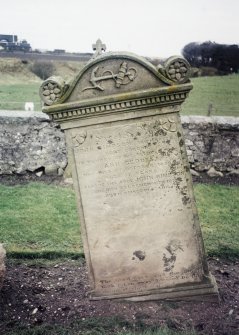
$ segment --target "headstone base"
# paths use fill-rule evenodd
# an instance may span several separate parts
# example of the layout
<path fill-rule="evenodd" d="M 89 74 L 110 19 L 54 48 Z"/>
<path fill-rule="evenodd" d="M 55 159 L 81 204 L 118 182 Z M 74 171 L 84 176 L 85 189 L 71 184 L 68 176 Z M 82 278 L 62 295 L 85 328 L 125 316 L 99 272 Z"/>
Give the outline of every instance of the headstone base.
<path fill-rule="evenodd" d="M 186 285 L 170 288 L 164 288 L 152 291 L 147 294 L 141 295 L 136 296 L 134 292 L 131 297 L 129 297 L 130 293 L 126 295 L 128 296 L 120 295 L 98 296 L 93 293 L 91 295 L 91 300 L 113 299 L 117 299 L 129 301 L 134 302 L 146 301 L 163 300 L 171 300 L 175 301 L 179 300 L 192 301 L 202 301 L 219 302 L 219 295 L 217 286 L 214 276 L 210 275 L 207 283 L 200 283 L 191 285 Z"/>

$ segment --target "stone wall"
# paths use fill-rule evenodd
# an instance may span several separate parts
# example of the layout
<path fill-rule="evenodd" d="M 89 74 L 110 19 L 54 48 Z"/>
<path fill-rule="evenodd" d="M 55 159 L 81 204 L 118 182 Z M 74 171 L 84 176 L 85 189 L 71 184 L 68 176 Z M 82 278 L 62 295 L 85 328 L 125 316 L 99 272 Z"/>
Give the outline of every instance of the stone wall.
<path fill-rule="evenodd" d="M 14 173 L 21 174 L 29 172 L 33 172 L 40 176 L 42 174 L 55 174 L 62 175 L 67 164 L 65 140 L 64 134 L 57 125 L 50 121 L 47 115 L 39 112 L 22 112 L 0 111 L 0 174 L 10 174 Z M 182 116 L 182 120 L 188 156 L 191 168 L 197 171 L 208 171 L 213 167 L 217 172 L 227 173 L 231 171 L 239 170 L 239 117 L 212 117 L 190 116 Z"/>
<path fill-rule="evenodd" d="M 192 116 L 181 116 L 184 131 L 186 147 L 187 147 L 188 158 L 192 168 L 197 171 L 206 171 L 213 167 L 215 170 L 223 172 L 228 172 L 239 169 L 239 117 L 214 117 Z"/>
<path fill-rule="evenodd" d="M 64 134 L 57 125 L 50 122 L 48 116 L 42 113 L 36 112 L 18 112 L 0 111 L 0 174 L 10 174 L 15 173 L 20 174 L 28 172 L 35 172 L 39 174 L 39 177 L 42 173 L 51 174 L 63 174 L 63 169 L 67 166 L 66 151 L 66 147 Z"/>

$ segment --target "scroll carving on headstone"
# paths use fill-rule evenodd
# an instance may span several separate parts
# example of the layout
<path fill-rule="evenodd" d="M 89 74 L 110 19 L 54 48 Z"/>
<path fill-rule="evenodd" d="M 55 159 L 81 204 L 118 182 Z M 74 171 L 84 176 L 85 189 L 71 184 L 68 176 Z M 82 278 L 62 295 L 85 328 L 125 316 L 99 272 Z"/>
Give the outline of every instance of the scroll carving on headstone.
<path fill-rule="evenodd" d="M 111 299 L 118 298 L 135 301 L 166 299 L 218 299 L 217 286 L 208 269 L 194 196 L 189 166 L 187 158 L 179 112 L 192 87 L 190 80 L 190 66 L 186 60 L 180 57 L 171 57 L 162 65 L 155 67 L 143 58 L 127 53 L 101 53 L 106 49 L 100 40 L 93 46 L 97 53 L 72 80 L 70 84 L 50 79 L 42 84 L 40 91 L 45 106 L 43 110 L 61 125 L 67 136 L 68 154 L 71 165 L 77 198 L 82 236 L 89 275 L 91 299 Z"/>

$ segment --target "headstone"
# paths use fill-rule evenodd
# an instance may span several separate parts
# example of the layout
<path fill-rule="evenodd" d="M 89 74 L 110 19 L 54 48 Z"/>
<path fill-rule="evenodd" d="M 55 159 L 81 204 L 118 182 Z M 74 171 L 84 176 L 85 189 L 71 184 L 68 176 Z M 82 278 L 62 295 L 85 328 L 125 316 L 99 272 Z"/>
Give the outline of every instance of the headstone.
<path fill-rule="evenodd" d="M 99 55 L 90 61 L 69 85 L 60 78 L 50 78 L 41 85 L 40 94 L 45 104 L 43 111 L 49 114 L 65 131 L 67 141 L 69 162 L 72 167 L 73 177 L 77 198 L 84 249 L 88 267 L 92 299 L 102 299 L 123 298 L 134 301 L 160 299 L 196 299 L 217 298 L 217 289 L 216 284 L 208 269 L 203 244 L 186 153 L 179 113 L 181 106 L 192 87 L 189 79 L 190 67 L 187 61 L 179 57 L 170 57 L 163 66 L 156 68 L 144 59 L 132 54 L 116 52 Z M 48 87 L 49 83 L 57 89 L 58 96 L 51 97 Z"/>
<path fill-rule="evenodd" d="M 5 258 L 6 254 L 5 249 L 4 249 L 2 244 L 0 242 L 0 290 L 1 290 L 4 280 L 6 268 L 5 270 Z"/>

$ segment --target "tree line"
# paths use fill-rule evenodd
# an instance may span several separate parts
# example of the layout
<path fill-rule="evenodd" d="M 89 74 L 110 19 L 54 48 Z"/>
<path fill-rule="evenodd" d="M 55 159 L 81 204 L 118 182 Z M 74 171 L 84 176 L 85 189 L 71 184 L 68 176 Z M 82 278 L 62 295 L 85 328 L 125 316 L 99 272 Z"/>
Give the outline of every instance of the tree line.
<path fill-rule="evenodd" d="M 209 41 L 201 43 L 192 42 L 184 46 L 182 53 L 183 55 L 189 62 L 193 67 L 213 67 L 217 69 L 219 74 L 238 73 L 239 67 L 239 45 L 233 44 L 235 45 L 220 44 L 213 42 Z"/>

